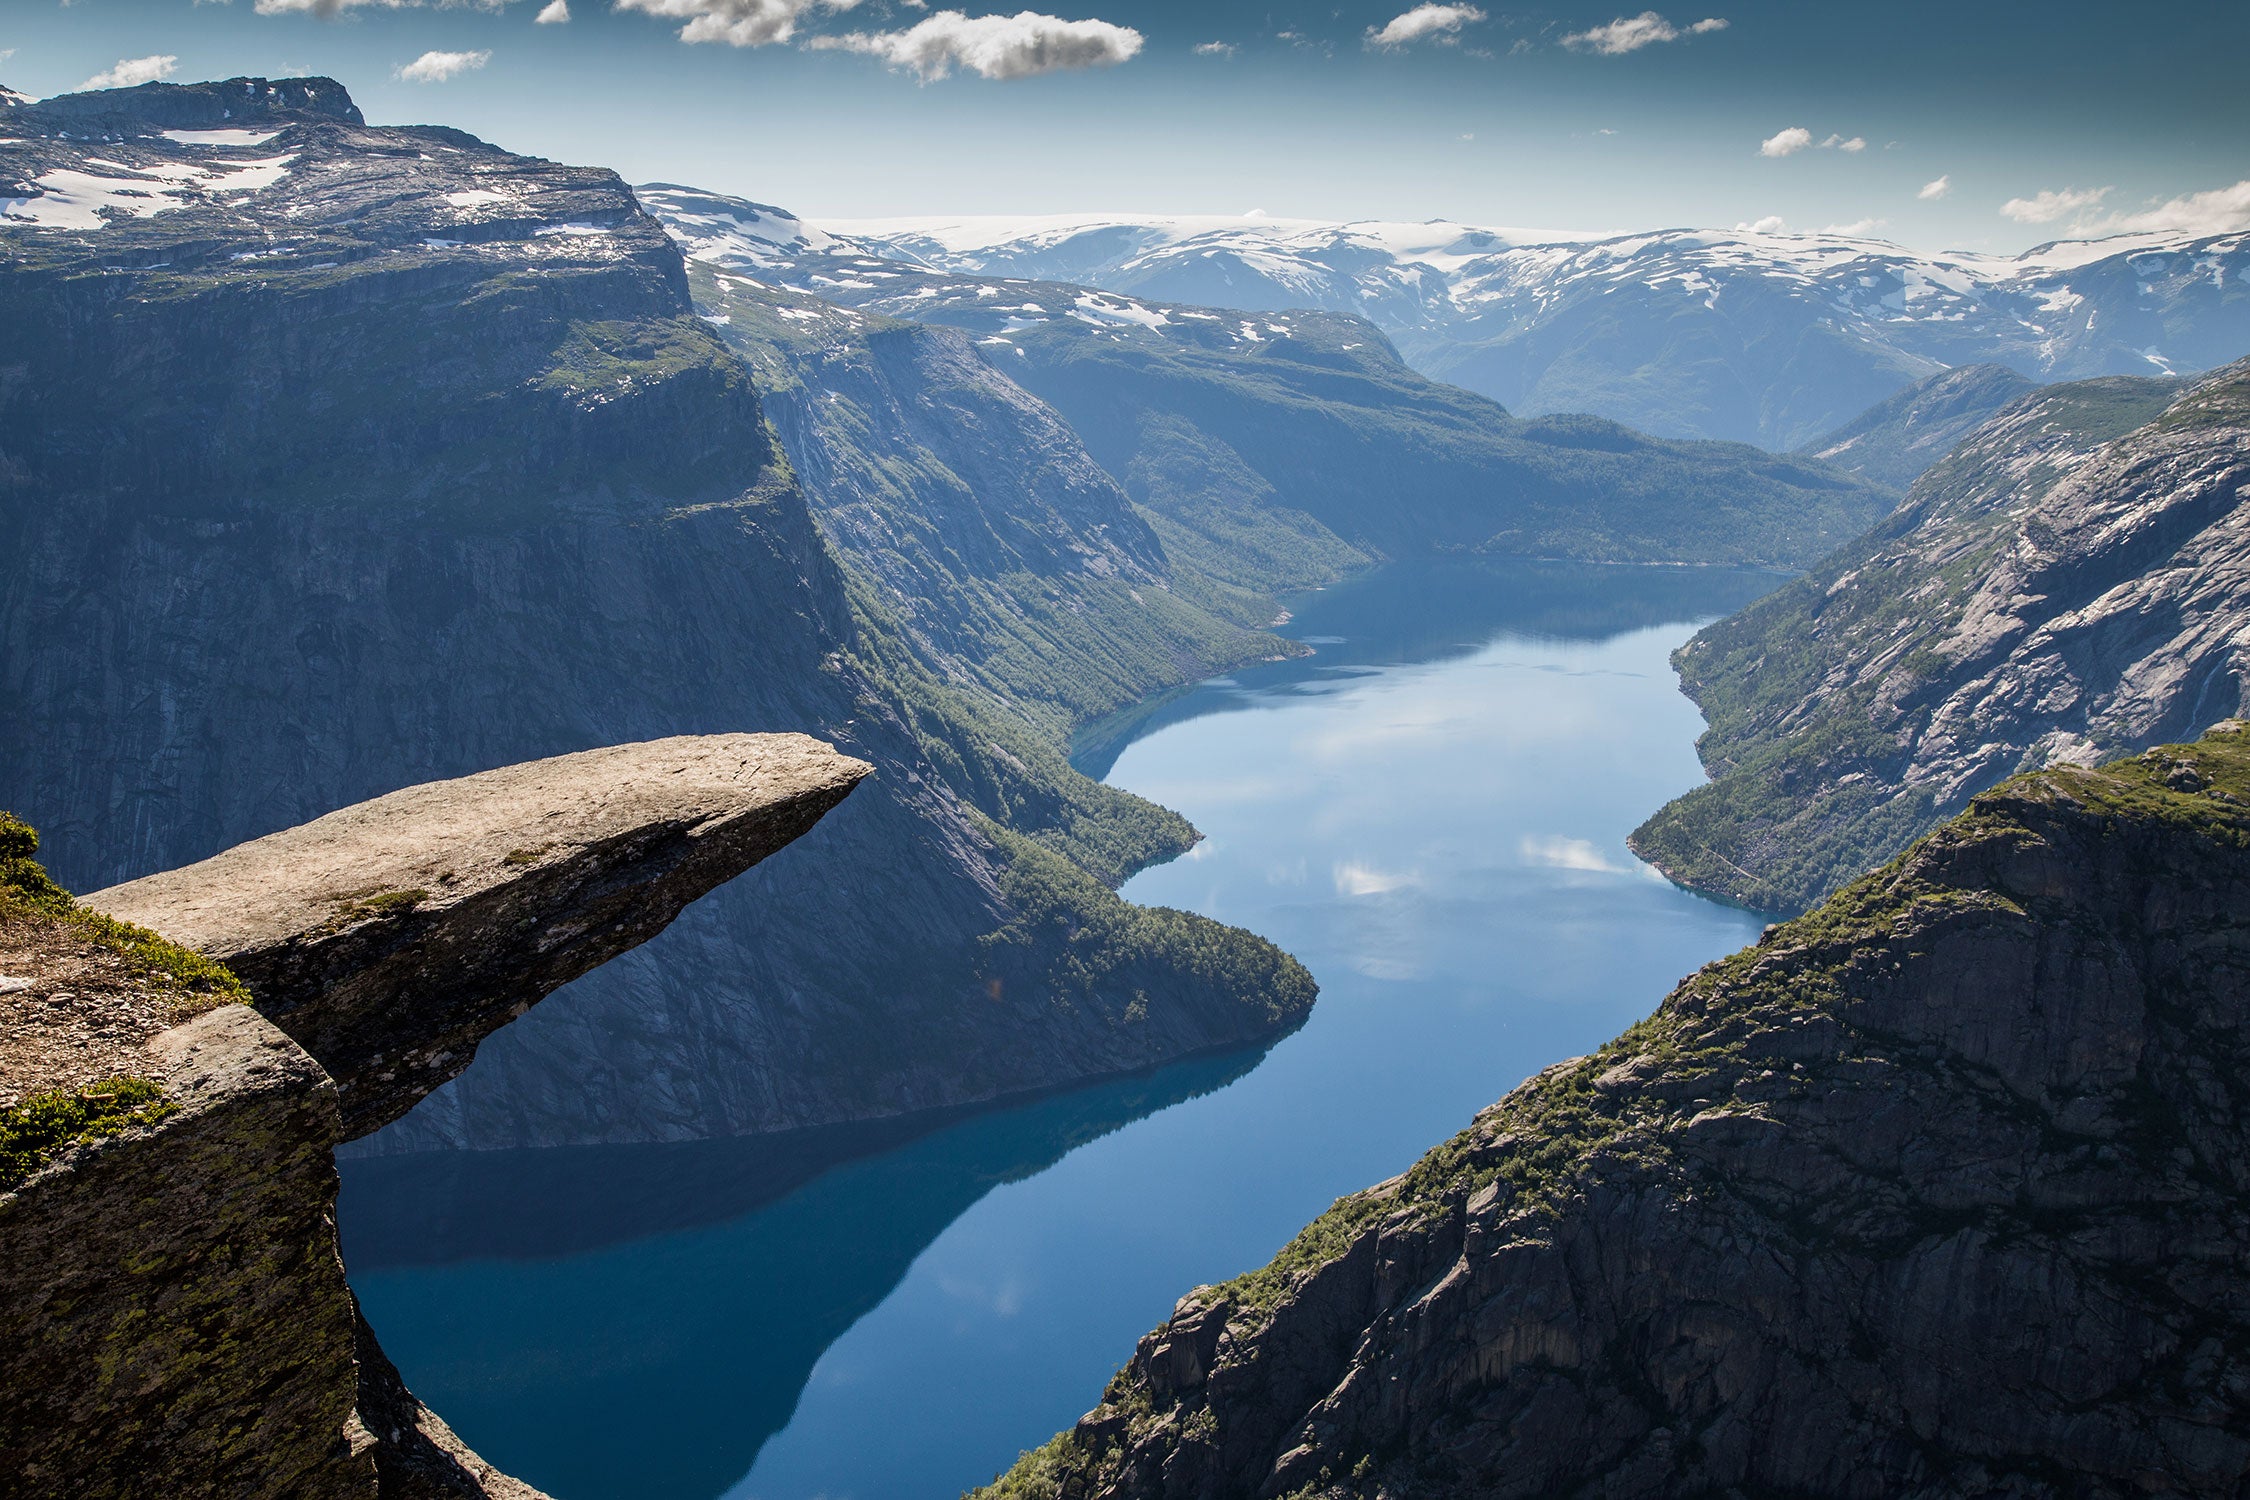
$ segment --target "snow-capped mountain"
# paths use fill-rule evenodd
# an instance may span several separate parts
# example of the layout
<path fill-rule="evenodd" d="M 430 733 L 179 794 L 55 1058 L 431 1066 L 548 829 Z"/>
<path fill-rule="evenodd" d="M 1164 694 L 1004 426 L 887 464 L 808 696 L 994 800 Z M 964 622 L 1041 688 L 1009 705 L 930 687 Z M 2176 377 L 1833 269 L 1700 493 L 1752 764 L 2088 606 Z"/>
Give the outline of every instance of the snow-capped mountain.
<path fill-rule="evenodd" d="M 676 184 L 655 183 L 636 185 L 634 193 L 650 213 L 658 215 L 689 257 L 743 269 L 769 268 L 807 256 L 858 247 L 846 245 L 835 236 L 808 225 L 783 209 Z"/>
<path fill-rule="evenodd" d="M 1785 449 L 1834 428 L 1910 383 L 1954 365 L 1996 361 L 2038 380 L 2202 370 L 2250 352 L 2250 235 L 2133 237 L 2052 243 L 2016 257 L 1915 253 L 1881 240 L 1836 235 L 1684 230 L 1604 237 L 1485 228 L 1448 222 L 1327 224 L 1302 221 L 1143 216 L 832 221 L 818 227 L 845 248 L 959 273 L 1067 282 L 1169 302 L 1265 311 L 1304 307 L 1356 312 L 1380 326 L 1418 369 L 1491 396 L 1520 412 L 1591 411 L 1661 434 L 1737 438 Z"/>

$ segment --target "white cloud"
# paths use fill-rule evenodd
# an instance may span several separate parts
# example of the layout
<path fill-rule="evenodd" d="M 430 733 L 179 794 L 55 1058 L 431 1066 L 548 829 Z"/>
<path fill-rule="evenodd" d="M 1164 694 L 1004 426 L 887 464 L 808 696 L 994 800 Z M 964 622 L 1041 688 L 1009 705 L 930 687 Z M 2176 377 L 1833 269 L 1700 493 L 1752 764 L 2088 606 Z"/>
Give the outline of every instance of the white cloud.
<path fill-rule="evenodd" d="M 1654 44 L 1672 42 L 1691 35 L 1704 35 L 1727 29 L 1729 22 L 1722 18 L 1707 17 L 1684 28 L 1676 26 L 1656 11 L 1648 10 L 1635 17 L 1620 17 L 1607 24 L 1562 37 L 1563 45 L 1576 50 L 1591 51 L 1606 55 L 1624 55 Z"/>
<path fill-rule="evenodd" d="M 1809 130 L 1802 127 L 1789 127 L 1764 140 L 1760 145 L 1759 155 L 1770 158 L 1785 157 L 1811 146 L 1814 140 Z"/>
<path fill-rule="evenodd" d="M 1519 840 L 1519 854 L 1526 863 L 1554 868 L 1604 873 L 1631 873 L 1630 868 L 1613 862 L 1590 840 L 1561 836 L 1538 837 L 1526 835 Z"/>
<path fill-rule="evenodd" d="M 488 64 L 492 55 L 490 50 L 466 51 L 443 51 L 431 50 L 393 72 L 399 80 L 428 84 L 444 82 L 464 72 L 481 69 Z"/>
<path fill-rule="evenodd" d="M 546 25 L 566 24 L 572 19 L 568 0 L 550 0 L 535 16 L 535 24 Z"/>
<path fill-rule="evenodd" d="M 638 11 L 661 18 L 681 20 L 680 39 L 689 43 L 723 43 L 741 48 L 787 42 L 794 36 L 798 21 L 808 10 L 821 9 L 840 11 L 854 9 L 860 0 L 614 0 L 616 9 Z"/>
<path fill-rule="evenodd" d="M 1757 220 L 1737 223 L 1734 229 L 1738 232 L 1763 233 L 1773 233 L 1786 232 L 1787 228 L 1786 221 L 1779 215 L 1768 215 Z"/>
<path fill-rule="evenodd" d="M 258 15 L 311 14 L 324 19 L 332 19 L 346 10 L 374 6 L 389 9 L 418 8 L 423 0 L 256 0 L 254 10 Z M 498 8 L 487 0 L 483 8 Z"/>
<path fill-rule="evenodd" d="M 1849 153 L 1857 153 L 1865 150 L 1867 143 L 1864 138 L 1856 137 L 1846 139 L 1835 133 L 1831 134 L 1819 143 L 1821 149 L 1836 149 Z"/>
<path fill-rule="evenodd" d="M 1937 201 L 1949 196 L 1952 187 L 1949 173 L 1928 183 L 1918 190 L 1916 197 L 1922 201 Z"/>
<path fill-rule="evenodd" d="M 1215 41 L 1196 44 L 1192 49 L 1195 55 L 1230 58 L 1236 54 L 1237 48 L 1235 44 Z"/>
<path fill-rule="evenodd" d="M 1380 28 L 1368 27 L 1365 42 L 1369 47 L 1396 48 L 1430 38 L 1445 42 L 1453 40 L 1465 25 L 1484 21 L 1487 13 L 1476 5 L 1460 3 L 1429 3 L 1425 1 L 1391 19 Z"/>
<path fill-rule="evenodd" d="M 2250 179 L 2229 186 L 2181 196 L 2136 213 L 2113 214 L 2079 227 L 2085 231 L 2104 234 L 2126 232 L 2171 232 L 2204 235 L 2250 231 Z"/>
<path fill-rule="evenodd" d="M 1381 870 L 1357 861 L 1338 862 L 1332 869 L 1334 888 L 1339 895 L 1354 897 L 1379 896 L 1398 890 L 1419 886 L 1422 882 L 1418 872 L 1398 872 Z"/>
<path fill-rule="evenodd" d="M 1870 217 L 1848 223 L 1827 225 L 1822 232 L 1847 237 L 1868 237 L 1887 225 L 1888 220 L 1878 217 Z"/>
<path fill-rule="evenodd" d="M 946 77 L 959 65 L 989 79 L 1016 79 L 1058 71 L 1115 66 L 1139 54 L 1145 39 L 1140 31 L 1098 20 L 1069 20 L 1029 11 L 972 18 L 959 10 L 938 11 L 905 31 L 815 37 L 806 44 L 814 49 L 854 51 L 878 57 L 895 67 L 914 70 L 925 82 Z"/>
<path fill-rule="evenodd" d="M 111 68 L 95 75 L 79 85 L 77 91 L 85 91 L 131 87 L 168 78 L 177 70 L 177 55 L 152 55 L 134 59 L 121 59 Z"/>
<path fill-rule="evenodd" d="M 2019 198 L 2009 200 L 1999 209 L 2002 214 L 2021 223 L 2049 223 L 2068 216 L 2075 215 L 2099 205 L 2112 189 L 2104 187 L 2084 190 L 2073 188 L 2058 190 L 2043 190 L 2030 199 Z"/>

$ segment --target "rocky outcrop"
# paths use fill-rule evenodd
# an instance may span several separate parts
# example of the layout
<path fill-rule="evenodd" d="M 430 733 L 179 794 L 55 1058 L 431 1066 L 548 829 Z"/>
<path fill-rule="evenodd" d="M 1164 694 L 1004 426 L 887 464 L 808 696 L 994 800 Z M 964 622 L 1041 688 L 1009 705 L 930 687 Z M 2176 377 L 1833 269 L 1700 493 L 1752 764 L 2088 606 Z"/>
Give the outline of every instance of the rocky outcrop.
<path fill-rule="evenodd" d="M 1856 419 L 1800 448 L 1798 452 L 1903 491 L 2007 404 L 2036 389 L 2036 383 L 2001 364 L 1975 364 L 1947 370 L 1923 379 L 1872 407 Z"/>
<path fill-rule="evenodd" d="M 339 1085 L 345 1140 L 387 1125 L 468 1065 L 480 1041 L 558 987 L 661 932 L 686 905 L 803 835 L 871 769 L 804 735 L 682 736 L 590 751 L 412 787 L 231 849 L 208 860 L 82 897 L 84 906 L 156 931 L 225 965 L 248 985 L 255 1004 L 311 1054 Z"/>
<path fill-rule="evenodd" d="M 2250 725 L 2096 770 L 2060 767 L 2006 783 L 1894 863 L 1678 986 L 1653 1016 L 1598 1053 L 1546 1069 L 1397 1179 L 1340 1201 L 1260 1272 L 1185 1297 L 1081 1422 L 983 1493 L 1008 1497 L 1428 1497 L 1780 1495 L 1803 1497 L 2234 1496 L 2250 1483 L 2250 1167 Z"/>
<path fill-rule="evenodd" d="M 142 1109 L 73 1135 L 46 1128 L 21 1177 L 0 1178 L 0 1491 L 34 1497 L 353 1497 L 357 1500 L 540 1500 L 535 1491 L 493 1470 L 412 1396 L 366 1326 L 347 1287 L 336 1238 L 334 1147 L 404 1109 L 499 1027 L 566 978 L 652 936 L 688 903 L 810 829 L 869 769 L 804 736 L 727 735 L 614 747 L 397 793 L 76 905 L 13 851 L 0 888 L 0 947 L 39 959 L 6 1003 L 82 1047 L 109 1032 L 113 1078 L 92 1083 L 50 1063 L 60 1094 L 29 1090 L 15 1067 L 0 1131 L 9 1146 L 54 1111 L 132 1093 Z M 119 1007 L 146 1017 L 211 1005 L 226 992 L 184 993 L 176 978 L 196 962 L 120 919 L 158 924 L 244 966 L 252 1004 L 226 1001 L 120 1049 Z M 86 1004 L 87 950 L 107 958 L 108 1007 Z"/>
<path fill-rule="evenodd" d="M 1762 910 L 1797 911 L 1884 859 L 2006 775 L 2060 762 L 2087 763 L 2190 736 L 2250 705 L 2250 408 L 2250 361 L 2193 383 L 2119 378 L 2046 388 L 2013 402 L 1919 481 L 1898 513 L 1798 581 L 1699 633 L 1673 660 L 1710 725 L 1698 748 L 1713 780 L 1662 809 L 1633 834 L 1633 848 L 1675 878 Z"/>

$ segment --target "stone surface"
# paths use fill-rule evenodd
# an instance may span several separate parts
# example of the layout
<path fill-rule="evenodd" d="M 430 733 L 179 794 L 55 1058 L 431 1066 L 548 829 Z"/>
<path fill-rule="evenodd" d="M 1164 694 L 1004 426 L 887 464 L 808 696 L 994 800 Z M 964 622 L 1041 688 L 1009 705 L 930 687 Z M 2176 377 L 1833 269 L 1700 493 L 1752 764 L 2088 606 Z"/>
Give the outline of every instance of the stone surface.
<path fill-rule="evenodd" d="M 1598 1054 L 1550 1067 L 1395 1181 L 1343 1200 L 1260 1273 L 1193 1293 L 1142 1345 L 1093 1413 L 989 1492 L 1019 1500 L 1099 1497 L 1824 1497 L 2237 1496 L 2250 1478 L 2250 908 L 2250 728 L 2230 722 L 2200 744 L 2160 749 L 2102 771 L 2063 767 L 2006 783 L 1894 864 L 1680 985 L 1655 1014 Z"/>
<path fill-rule="evenodd" d="M 384 1126 L 468 1065 L 479 1041 L 561 985 L 658 933 L 689 903 L 797 838 L 846 796 L 869 767 L 803 735 L 678 736 L 578 753 L 405 789 L 231 849 L 206 861 L 84 896 L 84 905 L 143 926 L 227 964 L 249 987 L 259 1009 L 299 1041 L 339 1083 L 346 1140 Z"/>

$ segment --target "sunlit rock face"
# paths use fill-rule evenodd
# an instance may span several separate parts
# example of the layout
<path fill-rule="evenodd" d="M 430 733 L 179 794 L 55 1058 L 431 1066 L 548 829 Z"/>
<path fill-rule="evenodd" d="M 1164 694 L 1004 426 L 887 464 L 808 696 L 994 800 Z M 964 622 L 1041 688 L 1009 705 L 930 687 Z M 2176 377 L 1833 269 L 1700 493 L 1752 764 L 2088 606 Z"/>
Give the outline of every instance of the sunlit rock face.
<path fill-rule="evenodd" d="M 1713 779 L 1653 815 L 1633 836 L 1635 850 L 1679 880 L 1762 910 L 1796 912 L 1883 860 L 2005 776 L 2057 763 L 2090 764 L 2195 734 L 2250 707 L 2243 642 L 2250 618 L 2250 363 L 2236 363 L 2193 382 L 2118 377 L 2046 387 L 2008 403 L 1922 476 L 1898 512 L 1755 606 L 1698 632 L 1673 661 L 1711 725 L 1698 747 Z"/>

